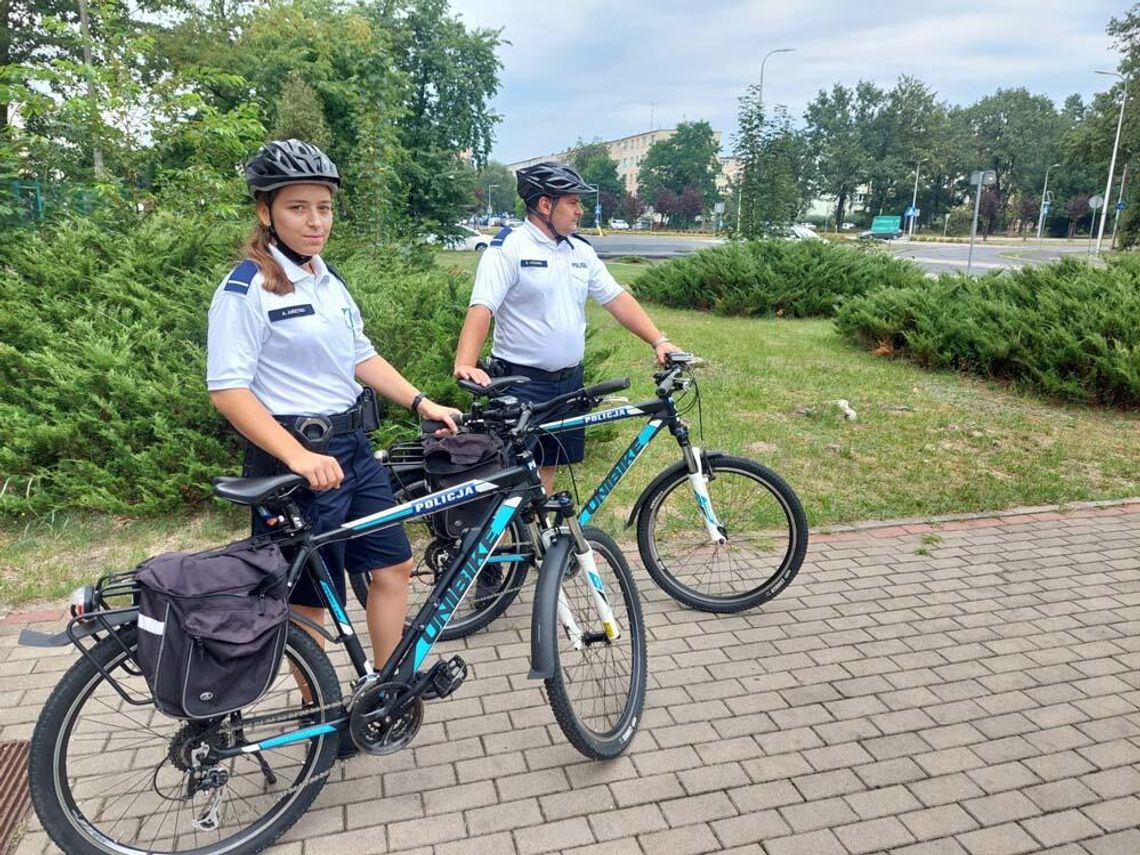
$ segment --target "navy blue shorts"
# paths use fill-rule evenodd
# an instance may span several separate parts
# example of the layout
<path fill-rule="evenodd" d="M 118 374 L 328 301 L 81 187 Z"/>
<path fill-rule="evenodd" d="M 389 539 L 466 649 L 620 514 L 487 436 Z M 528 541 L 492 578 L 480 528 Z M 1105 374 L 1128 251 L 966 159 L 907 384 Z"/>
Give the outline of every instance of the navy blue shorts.
<path fill-rule="evenodd" d="M 555 433 L 539 434 L 533 452 L 538 465 L 545 466 L 579 463 L 584 459 L 585 427 Z M 571 377 L 558 381 L 531 380 L 528 384 L 513 387 L 509 392 L 521 401 L 531 403 L 541 403 L 558 396 L 581 388 L 583 384 L 583 371 L 580 365 Z M 580 410 L 568 406 L 543 416 L 542 421 L 547 422 L 580 414 Z"/>
<path fill-rule="evenodd" d="M 318 534 L 333 529 L 346 521 L 388 509 L 395 504 L 387 470 L 375 460 L 370 442 L 362 431 L 335 436 L 324 453 L 337 458 L 345 477 L 338 489 L 315 492 L 303 487 L 294 494 L 306 519 Z M 398 564 L 412 558 L 411 548 L 403 527 L 399 525 L 325 547 L 320 550 L 342 604 L 346 603 L 345 572 L 365 572 Z M 293 604 L 320 607 L 323 603 L 307 574 L 303 574 L 289 597 Z M 259 534 L 269 530 L 255 513 L 252 533 Z"/>

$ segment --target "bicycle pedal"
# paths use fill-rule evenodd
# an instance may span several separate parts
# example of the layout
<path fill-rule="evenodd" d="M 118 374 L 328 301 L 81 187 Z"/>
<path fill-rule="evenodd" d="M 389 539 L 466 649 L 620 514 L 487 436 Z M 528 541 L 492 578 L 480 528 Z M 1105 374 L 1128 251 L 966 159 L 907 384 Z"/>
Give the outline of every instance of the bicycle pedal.
<path fill-rule="evenodd" d="M 468 671 L 465 661 L 458 655 L 454 655 L 451 659 L 438 661 L 431 669 L 428 674 L 428 686 L 437 698 L 445 698 L 451 695 L 466 679 Z"/>

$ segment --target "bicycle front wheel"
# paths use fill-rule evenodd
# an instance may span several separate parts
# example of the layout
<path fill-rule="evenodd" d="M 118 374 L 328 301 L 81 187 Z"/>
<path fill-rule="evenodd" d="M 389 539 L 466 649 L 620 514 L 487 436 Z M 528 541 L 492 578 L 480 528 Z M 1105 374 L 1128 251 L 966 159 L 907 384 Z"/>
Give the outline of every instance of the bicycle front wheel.
<path fill-rule="evenodd" d="M 290 625 L 281 667 L 269 691 L 247 710 L 209 721 L 186 721 L 168 717 L 149 705 L 137 706 L 124 702 L 95 663 L 137 698 L 150 696 L 144 679 L 135 669 L 130 654 L 136 649 L 136 629 L 131 625 L 100 641 L 90 653 L 94 662 L 82 657 L 66 673 L 45 704 L 31 742 L 28 773 L 31 798 L 46 833 L 68 855 L 136 855 L 166 853 L 205 855 L 260 852 L 293 824 L 315 800 L 336 757 L 338 733 L 224 760 L 207 770 L 193 770 L 193 752 L 204 744 L 218 748 L 251 743 L 337 717 L 342 697 L 331 662 L 306 633 Z"/>
<path fill-rule="evenodd" d="M 588 526 L 583 531 L 594 555 L 597 573 L 593 580 L 582 569 L 572 550 L 568 553 L 559 600 L 558 626 L 563 630 L 559 635 L 554 676 L 544 681 L 556 721 L 571 744 L 584 755 L 598 760 L 619 756 L 629 745 L 640 721 L 646 690 L 647 663 L 645 627 L 638 594 L 628 563 L 615 542 L 603 532 Z M 607 636 L 595 599 L 595 590 L 600 590 L 621 633 L 616 639 Z"/>
<path fill-rule="evenodd" d="M 789 584 L 801 567 L 809 536 L 803 507 L 792 488 L 776 473 L 755 461 L 721 454 L 708 454 L 708 490 L 712 509 L 723 530 L 724 543 L 714 541 L 707 528 L 705 516 L 693 493 L 688 471 L 682 461 L 662 472 L 647 488 L 638 518 L 637 535 L 640 555 L 653 580 L 674 599 L 693 608 L 709 612 L 732 613 L 752 608 L 773 598 Z"/>

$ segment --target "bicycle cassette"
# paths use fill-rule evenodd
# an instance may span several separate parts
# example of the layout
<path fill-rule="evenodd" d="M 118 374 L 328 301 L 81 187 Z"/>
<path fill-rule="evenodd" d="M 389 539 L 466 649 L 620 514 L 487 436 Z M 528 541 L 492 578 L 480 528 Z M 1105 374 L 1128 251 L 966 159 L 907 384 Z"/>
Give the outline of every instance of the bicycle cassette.
<path fill-rule="evenodd" d="M 349 731 L 354 744 L 363 752 L 375 755 L 391 754 L 406 747 L 418 733 L 423 720 L 424 703 L 419 697 L 409 701 L 405 700 L 410 690 L 408 686 L 402 683 L 388 682 L 371 685 L 364 689 L 354 703 L 350 718 Z"/>

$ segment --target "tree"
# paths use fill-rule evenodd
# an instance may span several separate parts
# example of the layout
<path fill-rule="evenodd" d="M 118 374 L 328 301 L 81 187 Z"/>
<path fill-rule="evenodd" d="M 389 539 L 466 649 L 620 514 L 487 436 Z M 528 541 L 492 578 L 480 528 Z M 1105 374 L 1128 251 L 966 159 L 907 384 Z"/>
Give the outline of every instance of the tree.
<path fill-rule="evenodd" d="M 326 151 L 331 147 L 332 136 L 324 117 L 323 105 L 317 92 L 308 84 L 302 71 L 298 69 L 292 69 L 277 101 L 277 118 L 271 134 L 274 138 L 283 139 L 296 138 L 310 143 Z"/>
<path fill-rule="evenodd" d="M 697 216 L 699 216 L 704 210 L 703 200 L 699 192 L 694 187 L 686 187 L 678 198 L 677 211 L 680 216 L 689 223 L 694 223 Z"/>
<path fill-rule="evenodd" d="M 625 193 L 624 185 L 617 171 L 617 161 L 612 158 L 605 143 L 597 140 L 585 144 L 580 138 L 569 154 L 569 164 L 579 172 L 586 182 L 598 188 L 597 203 L 602 206 L 603 218 L 615 216 L 619 210 Z M 581 222 L 582 227 L 592 227 L 598 225 L 595 221 L 592 200 L 583 199 L 583 214 Z"/>
<path fill-rule="evenodd" d="M 1088 194 L 1078 194 L 1069 198 L 1066 203 L 1065 210 L 1069 219 L 1068 238 L 1072 239 L 1076 231 L 1078 222 L 1091 211 L 1088 204 L 1090 198 Z"/>
<path fill-rule="evenodd" d="M 680 201 L 678 195 L 667 189 L 660 189 L 654 197 L 654 209 L 656 214 L 663 215 L 662 225 L 667 224 L 671 218 L 677 214 L 679 210 Z"/>
<path fill-rule="evenodd" d="M 631 224 L 637 221 L 642 215 L 645 209 L 642 199 L 636 194 L 627 194 L 623 199 L 620 208 L 622 214 L 622 218 Z"/>
<path fill-rule="evenodd" d="M 671 137 L 655 142 L 648 150 L 642 162 L 638 181 L 640 192 L 653 199 L 660 190 L 668 190 L 675 195 L 681 194 L 686 187 L 693 187 L 700 195 L 703 205 L 708 206 L 716 197 L 716 177 L 719 171 L 719 146 L 714 132 L 707 121 L 681 122 Z"/>
<path fill-rule="evenodd" d="M 480 212 L 486 211 L 487 207 L 488 192 L 490 192 L 491 211 L 496 212 L 513 211 L 515 207 L 516 191 L 516 177 L 509 167 L 498 161 L 491 160 L 479 169 L 477 174 L 474 198 L 474 208 Z"/>
<path fill-rule="evenodd" d="M 757 238 L 763 235 L 765 221 L 761 197 L 763 185 L 761 175 L 763 166 L 764 144 L 764 117 L 758 86 L 750 85 L 739 100 L 738 129 L 734 137 L 734 152 L 739 162 L 738 183 L 738 203 L 733 231 L 735 236 L 747 239 Z"/>
<path fill-rule="evenodd" d="M 860 145 L 855 92 L 839 84 L 835 84 L 830 94 L 821 89 L 815 100 L 809 104 L 805 116 L 808 152 L 815 164 L 819 187 L 821 191 L 835 198 L 835 217 L 836 227 L 845 220 L 849 199 L 863 179 L 867 163 L 866 153 Z"/>
<path fill-rule="evenodd" d="M 1031 193 L 1023 193 L 1019 196 L 1017 209 L 1018 215 L 1018 231 L 1024 238 L 1027 227 L 1036 224 L 1040 211 L 1041 199 L 1039 195 Z"/>
<path fill-rule="evenodd" d="M 742 98 L 738 117 L 739 129 L 735 139 L 735 152 L 740 162 L 739 213 L 734 230 L 736 235 L 746 238 L 762 237 L 773 225 L 784 225 L 792 223 L 803 206 L 808 188 L 807 176 L 808 168 L 807 146 L 802 138 L 792 129 L 790 119 L 784 107 L 777 107 L 771 121 L 767 121 L 760 104 L 758 87 L 750 86 Z"/>

